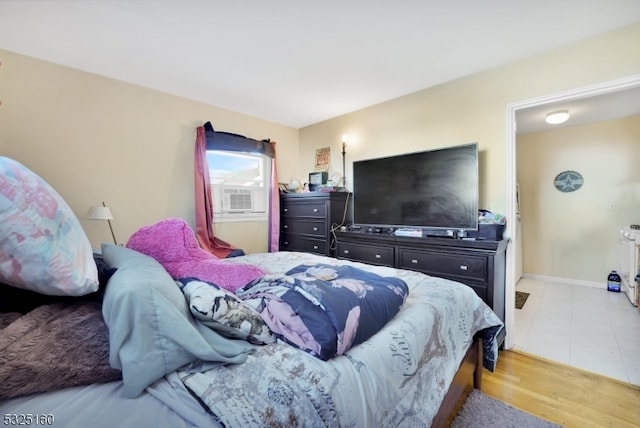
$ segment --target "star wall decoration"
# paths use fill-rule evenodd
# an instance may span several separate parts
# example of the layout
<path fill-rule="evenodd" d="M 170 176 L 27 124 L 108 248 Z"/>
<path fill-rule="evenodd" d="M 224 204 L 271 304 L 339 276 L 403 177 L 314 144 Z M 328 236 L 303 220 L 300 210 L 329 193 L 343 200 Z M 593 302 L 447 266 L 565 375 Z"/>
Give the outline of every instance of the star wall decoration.
<path fill-rule="evenodd" d="M 584 180 L 581 174 L 576 171 L 568 170 L 560 173 L 555 177 L 554 182 L 554 186 L 560 191 L 566 193 L 575 191 L 582 187 Z"/>

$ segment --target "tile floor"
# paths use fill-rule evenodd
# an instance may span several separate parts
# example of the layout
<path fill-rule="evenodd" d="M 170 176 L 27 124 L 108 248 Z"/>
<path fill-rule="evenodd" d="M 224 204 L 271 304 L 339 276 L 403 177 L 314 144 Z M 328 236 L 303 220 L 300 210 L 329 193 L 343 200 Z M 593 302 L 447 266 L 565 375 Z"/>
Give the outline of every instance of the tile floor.
<path fill-rule="evenodd" d="M 522 310 L 516 309 L 515 345 L 514 349 L 566 364 L 640 386 L 640 311 L 631 304 L 626 294 L 610 292 L 604 289 L 585 286 L 550 282 L 526 278 L 522 278 L 516 285 L 516 290 L 531 293 Z"/>

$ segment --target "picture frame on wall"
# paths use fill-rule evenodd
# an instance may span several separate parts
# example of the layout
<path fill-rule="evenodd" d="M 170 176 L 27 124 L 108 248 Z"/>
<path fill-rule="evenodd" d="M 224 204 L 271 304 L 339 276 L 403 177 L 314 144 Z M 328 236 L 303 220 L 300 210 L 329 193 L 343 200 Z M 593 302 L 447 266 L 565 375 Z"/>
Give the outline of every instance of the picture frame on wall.
<path fill-rule="evenodd" d="M 315 159 L 314 171 L 325 171 L 325 172 L 329 170 L 330 162 L 330 147 L 325 147 L 316 150 Z"/>

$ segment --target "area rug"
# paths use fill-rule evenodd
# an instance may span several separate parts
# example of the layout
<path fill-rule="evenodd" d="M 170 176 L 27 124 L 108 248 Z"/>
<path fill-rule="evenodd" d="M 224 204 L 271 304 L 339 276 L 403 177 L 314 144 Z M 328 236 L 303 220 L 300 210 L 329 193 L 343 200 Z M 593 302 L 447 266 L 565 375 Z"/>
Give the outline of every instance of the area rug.
<path fill-rule="evenodd" d="M 522 309 L 528 298 L 530 294 L 525 292 L 516 291 L 516 295 L 515 304 L 516 309 Z"/>
<path fill-rule="evenodd" d="M 467 398 L 449 428 L 557 428 L 561 428 L 561 426 L 519 410 L 484 394 L 478 390 L 473 389 Z"/>

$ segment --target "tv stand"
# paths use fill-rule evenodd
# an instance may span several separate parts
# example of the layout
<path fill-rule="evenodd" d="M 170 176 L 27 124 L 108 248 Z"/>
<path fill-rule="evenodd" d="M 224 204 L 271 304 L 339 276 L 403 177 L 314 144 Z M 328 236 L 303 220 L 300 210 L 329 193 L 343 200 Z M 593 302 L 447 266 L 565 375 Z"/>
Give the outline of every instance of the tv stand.
<path fill-rule="evenodd" d="M 410 237 L 368 233 L 360 231 L 337 232 L 337 248 L 336 257 L 355 261 L 416 271 L 461 282 L 472 288 L 494 311 L 503 322 L 505 318 L 505 276 L 507 240 L 494 241 L 483 239 L 455 239 L 443 236 L 435 237 Z"/>

